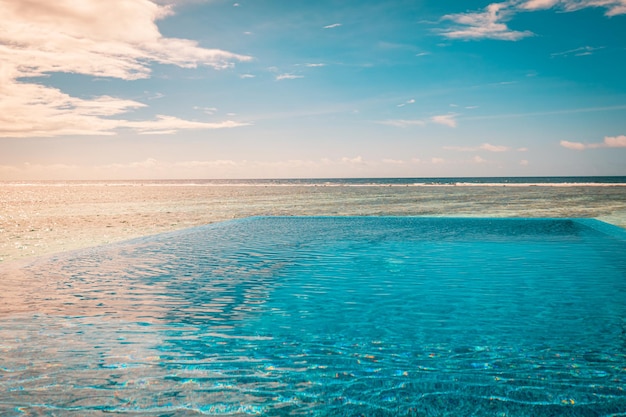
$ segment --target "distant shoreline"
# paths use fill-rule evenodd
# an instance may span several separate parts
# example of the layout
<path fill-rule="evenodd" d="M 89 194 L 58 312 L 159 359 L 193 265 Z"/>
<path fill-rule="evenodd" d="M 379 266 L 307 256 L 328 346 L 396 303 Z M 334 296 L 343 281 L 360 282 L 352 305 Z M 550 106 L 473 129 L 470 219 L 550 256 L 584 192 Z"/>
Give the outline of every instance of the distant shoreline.
<path fill-rule="evenodd" d="M 0 181 L 0 185 L 13 186 L 240 186 L 346 186 L 400 186 L 421 187 L 425 186 L 488 187 L 502 187 L 506 186 L 527 187 L 535 186 L 548 187 L 603 187 L 607 186 L 626 187 L 626 176 L 541 176 L 537 177 L 441 177 L 423 178 L 419 177 L 395 178 L 303 178 L 281 179 L 168 179 L 158 180 L 150 179 L 128 180 L 22 180 Z"/>

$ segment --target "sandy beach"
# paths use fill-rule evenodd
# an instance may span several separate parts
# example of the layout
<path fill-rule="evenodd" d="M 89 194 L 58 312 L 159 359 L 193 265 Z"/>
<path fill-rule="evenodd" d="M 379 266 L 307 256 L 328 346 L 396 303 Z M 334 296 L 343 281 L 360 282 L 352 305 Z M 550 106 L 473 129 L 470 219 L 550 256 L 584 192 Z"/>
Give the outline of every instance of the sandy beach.
<path fill-rule="evenodd" d="M 330 186 L 273 186 L 161 184 L 113 184 L 105 183 L 15 184 L 5 183 L 0 186 L 0 263 L 78 249 L 230 219 L 261 215 L 388 215 L 511 217 L 594 217 L 626 228 L 626 187 L 448 187 L 444 186 L 402 187 L 374 186 L 358 187 Z"/>

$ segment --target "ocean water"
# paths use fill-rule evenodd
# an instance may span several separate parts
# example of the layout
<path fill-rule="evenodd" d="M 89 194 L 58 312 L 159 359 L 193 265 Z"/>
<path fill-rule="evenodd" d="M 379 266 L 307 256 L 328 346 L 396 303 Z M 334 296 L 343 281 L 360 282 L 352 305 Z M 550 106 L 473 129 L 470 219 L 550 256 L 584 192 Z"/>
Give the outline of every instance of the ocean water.
<path fill-rule="evenodd" d="M 110 414 L 164 416 L 227 415 L 414 416 L 625 416 L 626 408 L 626 231 L 593 219 L 528 219 L 396 217 L 253 217 L 154 236 L 35 261 L 0 286 L 5 300 L 0 311 L 0 415 L 97 415 Z"/>

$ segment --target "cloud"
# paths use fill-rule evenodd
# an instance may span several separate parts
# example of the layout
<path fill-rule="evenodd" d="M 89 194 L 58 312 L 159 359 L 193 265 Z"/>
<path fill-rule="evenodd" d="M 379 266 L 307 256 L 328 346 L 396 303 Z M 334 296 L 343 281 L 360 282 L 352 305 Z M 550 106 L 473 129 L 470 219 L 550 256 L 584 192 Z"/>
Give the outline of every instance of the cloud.
<path fill-rule="evenodd" d="M 451 114 L 446 114 L 448 115 L 439 115 L 431 117 L 430 120 L 434 123 L 441 124 L 453 128 L 457 126 L 457 123 L 455 119 L 454 120 L 455 115 Z"/>
<path fill-rule="evenodd" d="M 207 107 L 193 106 L 194 110 L 199 110 L 209 115 L 211 115 L 215 114 L 218 110 L 218 108 L 214 107 Z"/>
<path fill-rule="evenodd" d="M 336 28 L 342 26 L 342 24 L 340 23 L 333 23 L 335 24 L 331 24 L 323 27 L 325 29 L 329 29 Z"/>
<path fill-rule="evenodd" d="M 562 52 L 554 53 L 551 54 L 551 57 L 558 57 L 579 56 L 577 57 L 583 56 L 587 56 L 592 55 L 595 51 L 605 48 L 603 47 L 595 47 L 586 46 L 578 48 Z"/>
<path fill-rule="evenodd" d="M 120 123 L 120 127 L 128 127 L 136 130 L 141 134 L 170 134 L 182 129 L 216 129 L 231 128 L 249 125 L 248 123 L 244 123 L 231 121 L 224 121 L 215 123 L 199 122 L 185 120 L 170 116 L 158 115 L 156 120 L 148 121 L 125 121 Z"/>
<path fill-rule="evenodd" d="M 304 76 L 300 75 L 296 75 L 288 73 L 284 73 L 286 74 L 281 74 L 277 75 L 275 79 L 278 81 L 288 79 L 297 79 L 304 78 Z"/>
<path fill-rule="evenodd" d="M 527 30 L 519 31 L 508 28 L 507 23 L 517 14 L 523 12 L 531 12 L 539 10 L 546 10 L 555 8 L 562 11 L 571 12 L 587 8 L 606 8 L 605 15 L 609 17 L 626 14 L 626 0 L 510 0 L 503 2 L 490 4 L 481 11 L 443 15 L 442 21 L 451 21 L 456 25 L 439 31 L 443 36 L 452 39 L 475 40 L 488 39 L 512 41 L 517 41 L 534 35 L 534 33 Z"/>
<path fill-rule="evenodd" d="M 141 107 L 146 107 L 143 103 L 106 96 L 91 98 L 75 98 L 53 87 L 28 82 L 28 77 L 39 77 L 58 72 L 132 80 L 150 78 L 150 63 L 168 64 L 186 68 L 195 68 L 202 65 L 217 69 L 230 68 L 235 61 L 249 61 L 250 57 L 216 49 L 202 48 L 193 40 L 163 37 L 155 22 L 172 14 L 172 6 L 162 6 L 146 0 L 81 0 L 80 5 L 72 0 L 0 0 L 0 13 L 3 17 L 0 33 L 0 84 L 4 88 L 0 100 L 0 136 L 25 137 L 29 136 L 86 135 L 113 134 L 112 130 L 124 125 L 124 121 L 107 118 Z"/>
<path fill-rule="evenodd" d="M 606 16 L 610 17 L 623 14 L 626 14 L 626 1 L 622 0 L 562 0 L 558 3 L 561 4 L 564 10 L 569 11 L 575 11 L 591 7 L 603 8 L 607 9 L 605 13 Z"/>
<path fill-rule="evenodd" d="M 626 147 L 626 135 L 619 135 L 621 136 L 611 137 L 605 137 L 604 142 L 604 144 L 608 147 Z"/>
<path fill-rule="evenodd" d="M 405 128 L 403 127 L 416 126 L 423 126 L 427 123 L 426 122 L 422 120 L 415 120 L 395 119 L 390 119 L 392 120 L 387 120 L 378 122 L 378 123 L 391 126 Z"/>
<path fill-rule="evenodd" d="M 322 63 L 306 63 L 305 66 L 308 67 L 323 67 L 327 65 L 323 63 Z"/>
<path fill-rule="evenodd" d="M 509 150 L 510 150 L 510 148 L 505 146 L 492 145 L 488 143 L 485 143 L 480 146 L 480 149 L 485 150 L 491 152 L 505 152 Z"/>
<path fill-rule="evenodd" d="M 256 76 L 252 74 L 242 74 L 241 73 L 240 78 L 245 79 L 251 78 L 255 78 Z"/>
<path fill-rule="evenodd" d="M 402 165 L 406 163 L 405 161 L 401 160 L 392 159 L 388 158 L 385 158 L 381 161 L 385 164 L 398 165 Z"/>
<path fill-rule="evenodd" d="M 397 107 L 403 107 L 409 104 L 414 104 L 415 102 L 415 100 L 414 99 L 410 99 L 405 102 L 397 105 Z"/>
<path fill-rule="evenodd" d="M 497 145 L 493 145 L 488 143 L 484 143 L 479 146 L 475 147 L 446 146 L 443 147 L 443 149 L 448 150 L 462 152 L 474 152 L 482 150 L 492 152 L 506 152 L 511 150 L 511 148 L 506 146 Z M 521 148 L 517 151 L 521 151 L 526 148 Z"/>
<path fill-rule="evenodd" d="M 502 3 L 493 3 L 489 5 L 481 12 L 474 12 L 444 15 L 442 19 L 454 22 L 456 26 L 442 31 L 442 35 L 451 39 L 462 39 L 469 40 L 490 39 L 515 41 L 534 35 L 529 31 L 516 31 L 509 28 L 505 22 L 511 19 L 514 14 L 512 7 L 513 2 L 506 2 Z"/>
<path fill-rule="evenodd" d="M 487 160 L 479 156 L 474 156 L 473 160 L 471 161 L 477 164 L 483 164 L 488 162 Z"/>
<path fill-rule="evenodd" d="M 457 125 L 456 120 L 453 118 L 457 115 L 451 114 L 443 115 L 434 116 L 427 120 L 415 119 L 390 119 L 382 121 L 378 121 L 377 123 L 386 125 L 396 127 L 404 128 L 412 126 L 424 126 L 429 123 L 433 123 L 440 124 L 451 127 L 456 127 Z M 412 99 L 405 103 L 397 106 L 402 107 L 407 104 L 411 104 L 415 101 Z"/>
<path fill-rule="evenodd" d="M 592 143 L 588 144 L 577 142 L 572 142 L 564 140 L 560 142 L 560 145 L 566 148 L 576 150 L 581 150 L 603 148 L 626 148 L 626 135 L 620 135 L 613 137 L 605 137 L 603 142 L 599 143 Z"/>
<path fill-rule="evenodd" d="M 558 4 L 562 0 L 530 0 L 520 4 L 520 8 L 527 10 L 537 10 L 548 9 Z"/>
<path fill-rule="evenodd" d="M 340 161 L 344 164 L 357 165 L 361 165 L 366 163 L 362 157 L 363 156 L 359 156 L 352 158 L 346 157 L 342 157 Z"/>
<path fill-rule="evenodd" d="M 520 160 L 519 165 L 523 166 L 527 166 L 529 165 L 529 161 L 527 160 Z"/>
<path fill-rule="evenodd" d="M 576 150 L 583 150 L 589 147 L 589 146 L 582 143 L 577 142 L 573 142 L 562 140 L 561 142 L 560 140 L 560 145 L 566 148 Z"/>

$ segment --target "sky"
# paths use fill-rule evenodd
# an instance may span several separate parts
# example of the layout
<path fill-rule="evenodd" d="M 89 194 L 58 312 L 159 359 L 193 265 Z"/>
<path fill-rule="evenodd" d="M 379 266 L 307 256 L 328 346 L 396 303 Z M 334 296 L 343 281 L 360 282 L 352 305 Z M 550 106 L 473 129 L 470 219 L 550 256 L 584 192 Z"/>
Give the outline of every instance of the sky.
<path fill-rule="evenodd" d="M 513 0 L 498 2 L 471 0 L 153 0 L 0 0 L 0 180 L 406 177 L 538 176 L 626 175 L 626 0 Z"/>

